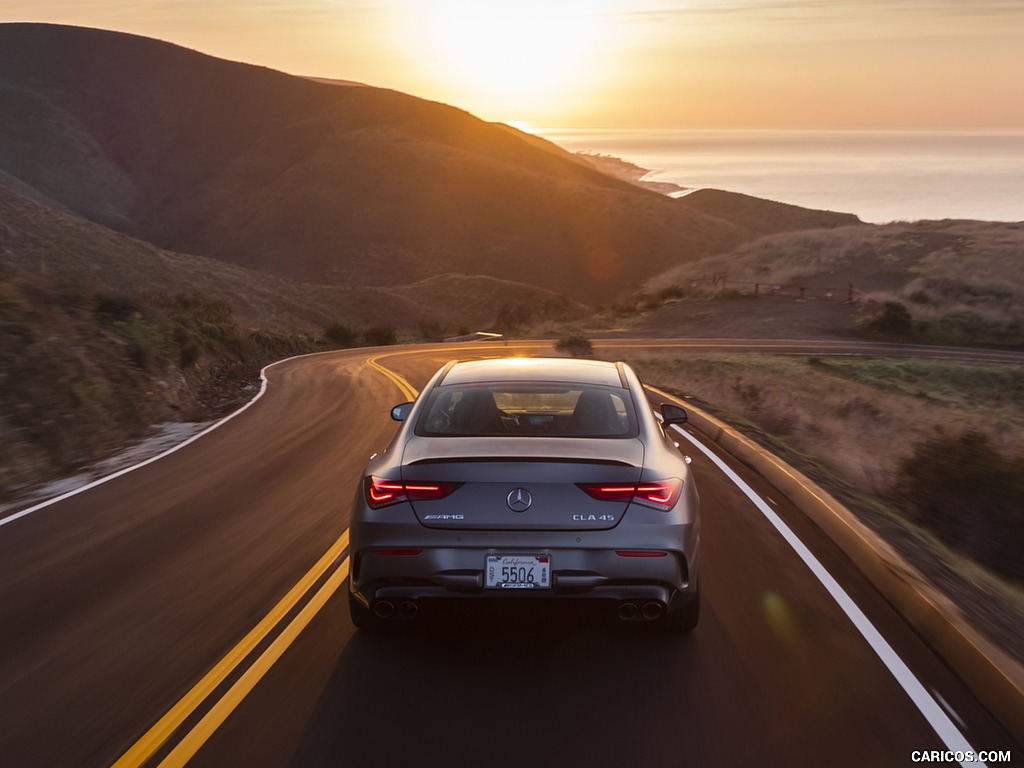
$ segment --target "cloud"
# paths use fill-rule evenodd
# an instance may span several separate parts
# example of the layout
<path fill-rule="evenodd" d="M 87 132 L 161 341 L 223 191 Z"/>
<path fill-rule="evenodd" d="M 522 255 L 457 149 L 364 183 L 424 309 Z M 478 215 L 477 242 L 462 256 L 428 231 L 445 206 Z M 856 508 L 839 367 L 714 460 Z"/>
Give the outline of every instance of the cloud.
<path fill-rule="evenodd" d="M 639 0 L 612 12 L 615 23 L 644 29 L 660 39 L 736 40 L 763 37 L 768 34 L 784 39 L 854 40 L 887 39 L 933 39 L 999 37 L 1024 34 L 1024 3 L 1017 0 L 824 0 Z"/>
<path fill-rule="evenodd" d="M 641 0 L 612 13 L 618 16 L 644 20 L 667 20 L 712 14 L 720 17 L 726 15 L 791 18 L 802 15 L 810 17 L 860 16 L 880 14 L 931 16 L 955 16 L 959 17 L 1008 16 L 1024 19 L 1024 5 L 1016 0 L 915 0 Z"/>

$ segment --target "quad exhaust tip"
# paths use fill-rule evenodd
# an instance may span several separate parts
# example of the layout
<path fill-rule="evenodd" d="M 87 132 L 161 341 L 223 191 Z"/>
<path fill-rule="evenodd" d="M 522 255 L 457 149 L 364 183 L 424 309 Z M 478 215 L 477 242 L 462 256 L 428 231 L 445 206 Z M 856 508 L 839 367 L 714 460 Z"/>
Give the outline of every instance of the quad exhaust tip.
<path fill-rule="evenodd" d="M 659 601 L 648 601 L 641 604 L 635 602 L 627 601 L 619 604 L 618 609 L 618 618 L 623 621 L 629 622 L 636 621 L 656 621 L 662 618 L 665 612 L 665 604 Z"/>
<path fill-rule="evenodd" d="M 627 621 L 632 621 L 636 620 L 639 614 L 639 608 L 635 603 L 627 602 L 619 604 L 618 613 L 620 620 Z"/>
<path fill-rule="evenodd" d="M 644 619 L 648 621 L 653 621 L 661 618 L 664 612 L 664 605 L 659 602 L 651 601 L 644 604 L 641 610 L 641 613 Z"/>
<path fill-rule="evenodd" d="M 381 619 L 388 620 L 394 619 L 403 620 L 412 620 L 418 615 L 419 608 L 416 602 L 411 600 L 401 600 L 396 603 L 389 600 L 379 600 L 373 603 L 373 611 L 374 615 Z"/>

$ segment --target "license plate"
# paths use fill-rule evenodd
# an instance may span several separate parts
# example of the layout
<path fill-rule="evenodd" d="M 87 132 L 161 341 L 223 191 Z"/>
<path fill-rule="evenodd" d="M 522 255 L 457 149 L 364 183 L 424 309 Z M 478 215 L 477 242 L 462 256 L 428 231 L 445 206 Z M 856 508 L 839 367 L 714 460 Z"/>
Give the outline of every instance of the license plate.
<path fill-rule="evenodd" d="M 551 572 L 550 555 L 488 555 L 486 560 L 485 575 L 485 587 L 491 589 L 550 589 Z"/>

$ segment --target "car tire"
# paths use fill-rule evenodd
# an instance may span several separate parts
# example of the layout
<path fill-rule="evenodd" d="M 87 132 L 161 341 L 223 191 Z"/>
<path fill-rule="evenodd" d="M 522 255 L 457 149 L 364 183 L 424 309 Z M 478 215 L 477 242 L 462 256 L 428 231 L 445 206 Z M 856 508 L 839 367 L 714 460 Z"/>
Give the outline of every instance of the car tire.
<path fill-rule="evenodd" d="M 667 633 L 682 635 L 694 630 L 699 622 L 700 612 L 700 587 L 699 582 L 696 589 L 686 604 L 676 609 L 667 611 L 661 623 L 660 628 Z"/>

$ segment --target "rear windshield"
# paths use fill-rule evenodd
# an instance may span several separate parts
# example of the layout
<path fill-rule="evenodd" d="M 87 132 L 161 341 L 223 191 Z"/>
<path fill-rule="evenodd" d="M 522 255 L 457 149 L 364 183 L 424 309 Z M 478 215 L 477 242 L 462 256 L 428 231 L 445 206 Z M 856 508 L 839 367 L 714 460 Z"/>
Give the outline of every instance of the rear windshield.
<path fill-rule="evenodd" d="M 461 386 L 444 386 L 434 389 L 416 426 L 416 434 L 423 436 L 524 436 L 610 438 L 637 437 L 638 431 L 635 412 L 626 390 L 595 386 L 556 384 L 508 384 L 493 383 Z"/>

